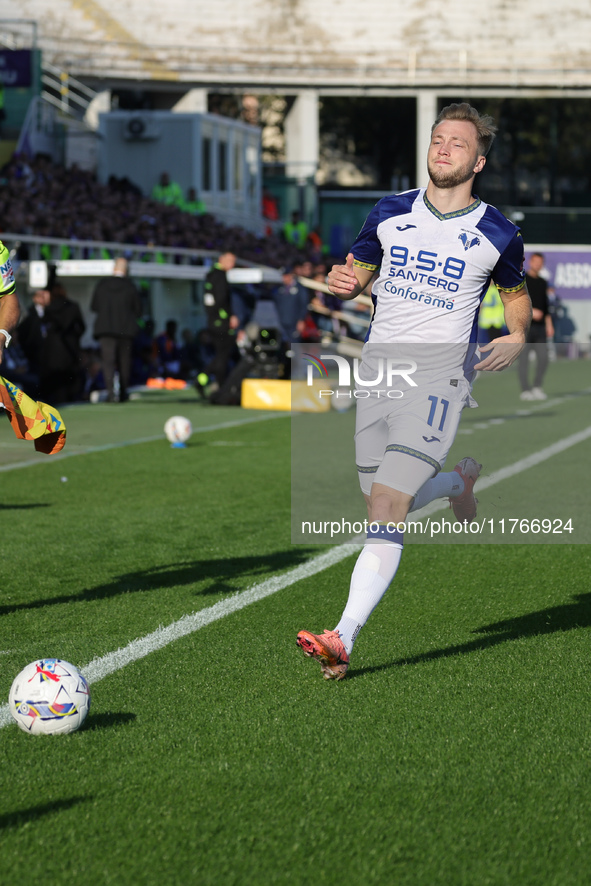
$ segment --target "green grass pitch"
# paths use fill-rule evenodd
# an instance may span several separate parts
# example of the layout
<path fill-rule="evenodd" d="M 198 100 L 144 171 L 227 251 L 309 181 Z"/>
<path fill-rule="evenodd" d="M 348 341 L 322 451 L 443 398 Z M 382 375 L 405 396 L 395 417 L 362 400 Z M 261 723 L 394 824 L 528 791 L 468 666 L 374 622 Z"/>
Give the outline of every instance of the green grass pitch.
<path fill-rule="evenodd" d="M 11 725 L 0 729 L 0 883 L 156 885 L 161 884 L 308 884 L 312 882 L 414 886 L 568 886 L 588 883 L 591 830 L 591 558 L 588 544 L 529 544 L 408 544 L 395 582 L 359 638 L 346 681 L 323 682 L 317 664 L 304 658 L 294 642 L 297 630 L 333 628 L 345 602 L 354 555 L 142 657 L 92 685 L 92 710 L 79 733 L 56 738 L 32 738 Z M 312 560 L 327 548 L 290 542 L 290 417 L 203 406 L 190 396 L 154 395 L 121 406 L 103 404 L 65 409 L 68 458 L 36 457 L 30 445 L 15 441 L 6 422 L 1 434 L 3 543 L 0 607 L 0 703 L 5 703 L 13 677 L 32 659 L 54 656 L 82 665 Z M 496 471 L 589 427 L 590 362 L 552 363 L 546 383 L 551 402 L 529 411 L 518 401 L 516 374 L 510 370 L 488 395 L 482 380 L 481 408 L 465 414 L 454 454 L 481 456 L 487 470 Z M 527 498 L 529 513 L 560 508 L 588 532 L 590 438 L 482 492 L 479 513 L 516 508 Z M 172 450 L 161 433 L 166 417 L 187 414 L 196 430 L 186 450 Z"/>

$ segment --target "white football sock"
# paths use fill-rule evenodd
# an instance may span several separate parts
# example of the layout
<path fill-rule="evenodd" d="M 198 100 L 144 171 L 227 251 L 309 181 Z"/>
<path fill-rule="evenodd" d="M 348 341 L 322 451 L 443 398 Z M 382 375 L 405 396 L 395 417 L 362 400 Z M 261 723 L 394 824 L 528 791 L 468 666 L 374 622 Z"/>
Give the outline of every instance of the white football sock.
<path fill-rule="evenodd" d="M 402 544 L 380 543 L 368 542 L 361 551 L 352 574 L 348 600 L 340 621 L 335 629 L 339 632 L 347 653 L 351 654 L 358 632 L 366 623 L 374 609 L 383 597 L 395 574 L 399 564 L 403 547 Z"/>
<path fill-rule="evenodd" d="M 424 507 L 429 503 L 436 499 L 449 497 L 453 498 L 461 495 L 464 490 L 464 482 L 462 477 L 455 471 L 440 473 L 427 481 L 416 494 L 410 510 L 411 513 Z"/>

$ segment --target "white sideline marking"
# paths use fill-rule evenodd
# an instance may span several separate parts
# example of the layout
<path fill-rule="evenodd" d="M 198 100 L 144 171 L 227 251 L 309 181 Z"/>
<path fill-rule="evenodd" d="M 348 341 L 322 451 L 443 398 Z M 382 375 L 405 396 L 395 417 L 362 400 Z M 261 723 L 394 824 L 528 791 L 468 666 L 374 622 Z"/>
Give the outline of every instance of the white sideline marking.
<path fill-rule="evenodd" d="M 358 550 L 358 545 L 342 544 L 283 574 L 269 578 L 247 590 L 236 594 L 198 612 L 188 615 L 165 627 L 161 627 L 144 637 L 134 640 L 126 646 L 104 656 L 93 660 L 80 670 L 91 684 L 99 681 L 105 677 L 184 636 L 188 635 L 228 615 L 238 611 L 301 580 L 312 576 L 339 562 L 346 557 Z M 0 728 L 14 723 L 7 703 L 0 707 Z"/>
<path fill-rule="evenodd" d="M 6 472 L 39 464 L 51 464 L 66 458 L 111 450 L 149 442 L 164 441 L 164 435 L 160 435 L 101 445 L 93 447 L 83 447 L 78 450 L 59 453 L 52 456 L 43 455 L 42 457 L 22 462 L 17 462 L 7 465 L 0 466 L 0 472 Z M 260 415 L 193 429 L 193 435 L 212 431 L 221 430 L 276 418 L 284 417 L 289 413 L 272 413 L 268 415 Z"/>
<path fill-rule="evenodd" d="M 162 627 L 142 638 L 136 639 L 126 646 L 104 656 L 93 660 L 81 670 L 89 683 L 95 683 L 133 662 L 232 613 L 236 612 L 297 582 L 321 572 L 359 550 L 359 546 L 354 544 L 342 544 L 283 574 L 272 577 L 247 590 L 220 601 L 212 606 L 182 618 L 166 627 Z M 479 488 L 487 488 L 532 467 L 577 444 L 591 438 L 591 427 L 561 440 L 511 465 L 497 471 L 479 482 Z M 14 722 L 7 703 L 0 707 L 0 729 Z M 448 507 L 447 503 L 434 503 L 422 509 L 421 517 Z"/>
<path fill-rule="evenodd" d="M 591 394 L 591 388 L 586 388 L 576 393 L 568 394 L 544 401 L 537 402 L 528 408 L 520 408 L 514 412 L 507 415 L 477 422 L 470 427 L 460 427 L 458 430 L 458 435 L 469 435 L 473 434 L 475 430 L 486 430 L 490 427 L 501 425 L 516 417 L 526 417 L 575 399 L 582 395 L 587 395 Z"/>
<path fill-rule="evenodd" d="M 525 457 L 512 465 L 499 469 L 483 479 L 478 481 L 478 489 L 484 489 L 535 466 L 575 445 L 591 438 L 591 426 L 585 429 L 548 446 L 544 449 Z"/>

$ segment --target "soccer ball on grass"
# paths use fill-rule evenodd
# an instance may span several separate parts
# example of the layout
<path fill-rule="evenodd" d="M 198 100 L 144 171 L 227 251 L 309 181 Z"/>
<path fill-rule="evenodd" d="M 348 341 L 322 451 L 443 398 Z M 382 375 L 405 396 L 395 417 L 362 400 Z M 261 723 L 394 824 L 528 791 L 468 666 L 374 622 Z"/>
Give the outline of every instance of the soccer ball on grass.
<path fill-rule="evenodd" d="M 164 428 L 165 435 L 171 444 L 176 445 L 184 445 L 190 437 L 192 433 L 192 427 L 191 423 L 187 418 L 180 416 L 173 416 L 166 421 Z"/>
<path fill-rule="evenodd" d="M 59 659 L 42 659 L 28 664 L 14 680 L 9 693 L 9 706 L 11 714 L 21 729 L 30 734 L 65 734 L 75 731 L 83 724 L 90 707 L 90 692 L 86 680 L 74 665 Z"/>

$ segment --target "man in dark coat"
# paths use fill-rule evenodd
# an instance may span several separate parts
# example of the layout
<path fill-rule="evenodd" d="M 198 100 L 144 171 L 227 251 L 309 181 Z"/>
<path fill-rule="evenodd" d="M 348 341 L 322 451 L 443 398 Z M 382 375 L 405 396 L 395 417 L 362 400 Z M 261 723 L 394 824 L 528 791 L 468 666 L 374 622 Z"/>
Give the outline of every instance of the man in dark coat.
<path fill-rule="evenodd" d="M 108 402 L 115 402 L 114 380 L 115 370 L 119 370 L 120 388 L 119 400 L 123 403 L 127 398 L 131 367 L 132 343 L 138 329 L 137 322 L 141 312 L 141 306 L 138 291 L 127 275 L 128 267 L 125 257 L 115 259 L 113 275 L 99 281 L 95 288 L 91 303 L 91 310 L 97 314 L 94 327 L 94 337 L 99 340 Z"/>
<path fill-rule="evenodd" d="M 236 256 L 231 252 L 224 252 L 206 276 L 205 283 L 204 304 L 207 317 L 207 327 L 210 339 L 215 351 L 214 357 L 205 369 L 206 374 L 214 377 L 217 384 L 221 386 L 227 377 L 229 370 L 229 366 L 236 341 L 236 330 L 239 324 L 238 318 L 232 313 L 231 298 L 231 291 L 227 276 L 227 272 L 233 269 L 236 263 Z"/>
<path fill-rule="evenodd" d="M 56 281 L 49 290 L 42 291 L 43 297 L 42 337 L 39 354 L 39 391 L 42 401 L 54 404 L 73 402 L 80 398 L 83 384 L 82 358 L 80 340 L 86 328 L 79 305 L 68 298 L 65 288 Z"/>

